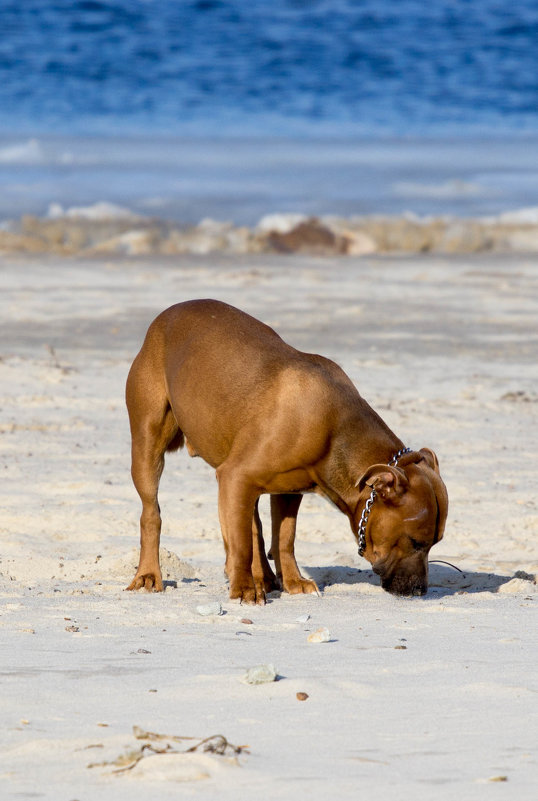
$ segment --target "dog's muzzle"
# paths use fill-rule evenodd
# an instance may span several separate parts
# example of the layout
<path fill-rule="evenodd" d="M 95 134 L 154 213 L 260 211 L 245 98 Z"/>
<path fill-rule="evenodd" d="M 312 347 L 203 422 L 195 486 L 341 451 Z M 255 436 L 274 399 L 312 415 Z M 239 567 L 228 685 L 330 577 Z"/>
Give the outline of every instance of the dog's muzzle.
<path fill-rule="evenodd" d="M 384 563 L 373 564 L 373 572 L 380 576 L 382 588 L 392 594 L 400 596 L 422 596 L 426 594 L 428 589 L 428 584 L 427 567 L 424 571 L 415 569 L 406 569 L 402 564 L 389 571 Z"/>
<path fill-rule="evenodd" d="M 383 589 L 394 595 L 403 596 L 422 596 L 426 594 L 428 589 L 428 585 L 427 581 L 421 579 L 417 576 L 413 576 L 406 578 L 397 576 L 390 581 L 381 580 Z"/>

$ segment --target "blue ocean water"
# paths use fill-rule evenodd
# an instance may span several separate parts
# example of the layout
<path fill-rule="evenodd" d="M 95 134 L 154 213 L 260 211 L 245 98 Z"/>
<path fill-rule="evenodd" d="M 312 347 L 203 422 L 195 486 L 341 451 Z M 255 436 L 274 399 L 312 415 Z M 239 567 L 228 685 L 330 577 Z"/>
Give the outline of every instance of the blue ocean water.
<path fill-rule="evenodd" d="M 538 204 L 538 0 L 315 0 L 0 0 L 0 221 L 27 213 L 46 214 L 51 204 L 67 207 L 110 201 L 141 213 L 195 222 L 206 216 L 253 224 L 264 214 L 277 211 L 323 214 L 413 213 L 477 216 Z"/>
<path fill-rule="evenodd" d="M 0 7 L 0 133 L 28 131 L 111 134 L 326 136 L 494 134 L 538 130 L 538 3 L 534 0 L 428 0 L 177 0 L 2 0 Z"/>

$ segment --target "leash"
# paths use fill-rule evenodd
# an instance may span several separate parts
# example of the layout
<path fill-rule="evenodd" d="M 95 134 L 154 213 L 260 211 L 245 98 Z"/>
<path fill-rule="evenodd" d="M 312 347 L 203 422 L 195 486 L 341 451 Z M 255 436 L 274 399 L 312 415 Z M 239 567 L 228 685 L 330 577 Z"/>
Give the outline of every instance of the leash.
<path fill-rule="evenodd" d="M 366 549 L 366 529 L 371 509 L 375 501 L 377 494 L 373 487 L 371 493 L 367 500 L 359 522 L 358 533 L 358 552 L 361 557 L 363 556 Z M 388 466 L 396 467 L 399 459 L 406 453 L 411 453 L 413 449 L 406 447 L 404 447 L 397 452 L 388 463 Z"/>

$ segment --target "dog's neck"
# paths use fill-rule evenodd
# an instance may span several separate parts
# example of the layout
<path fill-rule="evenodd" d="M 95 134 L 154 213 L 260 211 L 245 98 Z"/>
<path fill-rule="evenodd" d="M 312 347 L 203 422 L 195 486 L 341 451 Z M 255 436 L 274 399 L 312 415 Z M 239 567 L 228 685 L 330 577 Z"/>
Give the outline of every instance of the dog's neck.
<path fill-rule="evenodd" d="M 365 501 L 372 491 L 368 488 L 361 490 L 356 486 L 359 479 L 372 464 L 390 464 L 405 446 L 384 423 L 377 432 L 378 437 L 374 438 L 371 431 L 365 432 L 362 426 L 357 426 L 355 436 L 351 438 L 348 429 L 344 436 L 336 438 L 335 447 L 331 448 L 330 456 L 327 461 L 317 466 L 315 477 L 317 492 L 327 498 L 349 518 L 352 530 L 357 535 L 357 507 Z M 341 445 L 337 440 L 341 438 Z"/>

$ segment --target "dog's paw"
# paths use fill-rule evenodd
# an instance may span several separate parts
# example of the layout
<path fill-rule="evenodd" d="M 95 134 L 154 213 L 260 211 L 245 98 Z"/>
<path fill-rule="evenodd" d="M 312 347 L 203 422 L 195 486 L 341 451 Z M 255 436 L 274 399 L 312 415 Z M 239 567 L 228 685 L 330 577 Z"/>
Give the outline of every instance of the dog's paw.
<path fill-rule="evenodd" d="M 315 594 L 320 595 L 319 590 L 316 584 L 313 580 L 301 578 L 296 578 L 283 582 L 284 586 L 284 590 L 290 594 Z"/>
<path fill-rule="evenodd" d="M 164 588 L 160 573 L 152 572 L 146 573 L 137 573 L 132 581 L 125 590 L 130 591 L 145 589 L 148 591 L 158 592 L 162 592 Z"/>
<path fill-rule="evenodd" d="M 257 589 L 257 591 L 259 587 L 260 594 L 264 593 L 265 595 L 271 592 L 281 590 L 281 585 L 279 581 L 275 575 L 271 571 L 271 574 L 265 575 L 261 582 L 255 580 Z"/>
<path fill-rule="evenodd" d="M 243 604 L 251 604 L 264 605 L 266 602 L 265 592 L 262 584 L 258 588 L 253 584 L 251 584 L 246 585 L 231 587 L 229 596 L 231 600 L 238 600 Z"/>

